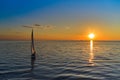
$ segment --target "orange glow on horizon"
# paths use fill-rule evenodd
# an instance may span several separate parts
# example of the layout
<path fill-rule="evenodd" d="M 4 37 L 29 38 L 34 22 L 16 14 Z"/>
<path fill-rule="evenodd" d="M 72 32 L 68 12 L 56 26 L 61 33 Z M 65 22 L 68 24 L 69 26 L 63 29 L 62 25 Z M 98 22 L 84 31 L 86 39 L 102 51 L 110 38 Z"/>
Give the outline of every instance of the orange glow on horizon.
<path fill-rule="evenodd" d="M 56 28 L 56 30 L 52 29 L 54 30 L 40 30 L 42 31 L 36 30 L 34 32 L 34 39 L 37 40 L 95 40 L 93 39 L 98 40 L 112 40 L 116 41 L 114 40 L 118 41 L 117 40 L 119 41 L 120 40 L 120 36 L 119 38 L 118 35 L 114 33 L 110 33 L 106 32 L 103 30 L 99 29 L 99 30 L 95 28 L 92 28 L 95 30 L 88 30 L 86 29 L 85 31 L 81 32 L 78 31 L 81 29 L 76 28 L 78 29 L 74 28 L 76 29 L 71 29 L 67 30 L 67 31 L 60 28 L 61 29 Z M 15 30 L 14 29 L 9 31 L 7 29 L 5 30 L 1 30 L 0 39 L 1 40 L 31 40 L 31 29 L 19 29 L 19 31 Z M 89 33 L 92 32 L 94 33 Z M 61 32 L 62 31 L 64 32 Z"/>

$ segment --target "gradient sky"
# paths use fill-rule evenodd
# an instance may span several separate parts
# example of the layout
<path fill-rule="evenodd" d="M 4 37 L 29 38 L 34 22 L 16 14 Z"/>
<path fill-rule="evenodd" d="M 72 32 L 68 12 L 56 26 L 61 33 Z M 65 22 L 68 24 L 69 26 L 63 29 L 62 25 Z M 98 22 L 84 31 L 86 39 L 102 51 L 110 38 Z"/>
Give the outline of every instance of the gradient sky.
<path fill-rule="evenodd" d="M 33 25 L 38 24 L 41 26 L 38 28 L 34 28 L 35 35 L 35 39 L 38 40 L 88 40 L 88 39 L 87 35 L 92 32 L 96 35 L 95 39 L 98 40 L 120 40 L 120 0 L 0 0 L 0 40 L 29 40 L 30 38 L 31 28 L 23 27 L 23 25 L 28 26 L 35 26 Z"/>

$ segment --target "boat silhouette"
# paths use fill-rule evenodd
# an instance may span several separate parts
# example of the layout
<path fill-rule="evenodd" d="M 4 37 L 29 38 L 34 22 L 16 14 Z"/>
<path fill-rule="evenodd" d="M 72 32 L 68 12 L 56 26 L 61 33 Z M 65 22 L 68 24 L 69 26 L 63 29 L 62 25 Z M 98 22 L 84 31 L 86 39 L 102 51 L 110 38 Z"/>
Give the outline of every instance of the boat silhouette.
<path fill-rule="evenodd" d="M 33 35 L 34 37 L 33 30 L 32 28 L 31 39 L 31 59 L 36 59 L 36 52 L 34 46 L 34 39 Z"/>
<path fill-rule="evenodd" d="M 36 57 L 36 52 L 34 46 L 34 39 L 33 35 L 34 37 L 33 30 L 32 28 L 31 37 L 31 70 L 32 72 L 34 68 L 34 64 Z"/>

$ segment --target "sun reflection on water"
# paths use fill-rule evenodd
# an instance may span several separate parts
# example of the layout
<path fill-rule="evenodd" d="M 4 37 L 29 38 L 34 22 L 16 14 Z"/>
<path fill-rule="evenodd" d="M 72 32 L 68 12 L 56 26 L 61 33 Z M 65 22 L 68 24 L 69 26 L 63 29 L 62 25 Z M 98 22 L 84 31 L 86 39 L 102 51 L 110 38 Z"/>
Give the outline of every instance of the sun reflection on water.
<path fill-rule="evenodd" d="M 94 57 L 93 48 L 93 40 L 90 40 L 90 47 L 89 60 L 89 64 L 90 62 L 91 66 L 94 66 L 94 62 L 93 61 Z"/>

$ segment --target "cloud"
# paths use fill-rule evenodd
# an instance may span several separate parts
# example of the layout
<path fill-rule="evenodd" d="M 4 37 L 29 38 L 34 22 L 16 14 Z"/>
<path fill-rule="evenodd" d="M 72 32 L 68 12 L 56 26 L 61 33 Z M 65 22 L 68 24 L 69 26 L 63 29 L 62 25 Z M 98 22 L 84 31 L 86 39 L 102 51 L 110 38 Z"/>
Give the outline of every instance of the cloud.
<path fill-rule="evenodd" d="M 24 26 L 24 24 L 22 27 L 28 28 L 32 28 L 34 27 L 28 26 Z"/>
<path fill-rule="evenodd" d="M 56 27 L 52 25 L 45 25 L 35 24 L 32 26 L 23 26 L 21 27 L 30 28 L 35 28 L 43 30 L 50 29 L 52 29 Z"/>
<path fill-rule="evenodd" d="M 46 25 L 45 24 L 44 29 L 52 29 L 56 27 L 52 25 L 51 25 Z"/>
<path fill-rule="evenodd" d="M 42 26 L 39 24 L 34 24 L 34 26 Z"/>
<path fill-rule="evenodd" d="M 52 25 L 46 25 L 34 24 L 34 28 L 43 29 L 41 30 L 52 29 L 56 27 Z"/>
<path fill-rule="evenodd" d="M 24 25 L 21 27 L 30 28 L 41 28 L 41 25 L 37 24 L 32 25 L 34 26 L 24 26 Z"/>

